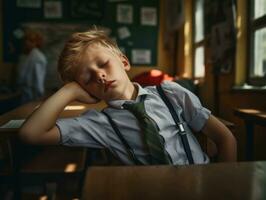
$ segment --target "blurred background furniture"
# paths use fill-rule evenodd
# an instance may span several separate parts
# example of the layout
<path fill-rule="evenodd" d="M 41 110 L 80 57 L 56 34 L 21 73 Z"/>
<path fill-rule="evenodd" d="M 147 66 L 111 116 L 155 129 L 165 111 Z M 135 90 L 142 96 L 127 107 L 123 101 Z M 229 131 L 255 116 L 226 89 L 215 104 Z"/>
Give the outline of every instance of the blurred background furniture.
<path fill-rule="evenodd" d="M 261 110 L 255 109 L 241 109 L 239 108 L 234 110 L 234 114 L 238 117 L 244 120 L 245 125 L 246 129 L 246 145 L 245 149 L 246 153 L 246 160 L 248 160 L 250 161 L 254 159 L 253 157 L 254 155 L 254 127 L 255 125 L 266 126 L 266 112 Z"/>

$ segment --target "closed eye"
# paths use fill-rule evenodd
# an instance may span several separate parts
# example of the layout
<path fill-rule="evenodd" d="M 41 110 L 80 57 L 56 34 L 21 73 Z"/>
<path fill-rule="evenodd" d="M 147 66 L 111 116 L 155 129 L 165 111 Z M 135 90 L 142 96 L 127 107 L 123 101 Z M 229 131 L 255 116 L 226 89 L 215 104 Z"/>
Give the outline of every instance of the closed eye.
<path fill-rule="evenodd" d="M 99 68 L 103 68 L 104 67 L 108 64 L 109 60 L 107 60 L 107 61 L 99 65 Z"/>

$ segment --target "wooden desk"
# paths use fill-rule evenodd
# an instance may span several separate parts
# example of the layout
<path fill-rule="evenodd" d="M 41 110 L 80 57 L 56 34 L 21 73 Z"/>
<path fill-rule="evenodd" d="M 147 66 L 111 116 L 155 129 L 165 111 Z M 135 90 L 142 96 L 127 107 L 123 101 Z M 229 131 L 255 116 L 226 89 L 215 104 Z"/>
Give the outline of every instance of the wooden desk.
<path fill-rule="evenodd" d="M 129 167 L 91 167 L 87 171 L 82 199 L 87 200 L 93 199 L 116 200 L 159 200 L 163 199 L 168 200 L 196 200 L 200 199 L 205 200 L 230 200 L 262 200 L 266 199 L 266 162 L 247 162 L 245 163 L 224 163 L 204 165 L 197 165 L 184 167 L 164 166 Z"/>
<path fill-rule="evenodd" d="M 31 102 L 27 104 L 21 106 L 15 109 L 0 116 L 0 126 L 11 120 L 22 119 L 24 119 L 28 117 L 41 103 L 40 101 L 34 101 L 36 102 Z M 65 108 L 63 112 L 60 115 L 61 118 L 65 118 L 70 117 L 77 116 L 89 109 L 96 109 L 100 110 L 102 109 L 107 105 L 103 102 L 101 102 L 97 104 L 91 104 L 91 105 L 79 103 L 80 102 L 73 102 Z M 16 135 L 18 131 L 18 129 L 13 129 L 15 128 L 10 129 L 6 129 L 0 128 L 0 137 L 3 137 L 7 135 L 9 136 Z"/>
<path fill-rule="evenodd" d="M 59 146 L 44 146 L 45 150 L 38 153 L 38 155 L 31 157 L 30 162 L 22 162 L 23 155 L 23 148 L 19 142 L 18 143 L 16 139 L 18 135 L 18 128 L 12 128 L 6 129 L 0 128 L 0 139 L 3 139 L 13 137 L 15 138 L 14 143 L 12 150 L 12 164 L 9 165 L 11 169 L 9 175 L 13 182 L 14 186 L 14 191 L 15 199 L 19 199 L 21 192 L 20 193 L 22 183 L 28 183 L 35 178 L 43 180 L 44 184 L 47 180 L 52 181 L 50 180 L 56 181 L 63 177 L 70 176 L 78 175 L 82 174 L 83 176 L 85 168 L 84 168 L 86 160 L 86 148 L 70 148 Z M 41 102 L 31 102 L 15 109 L 1 116 L 0 117 L 0 126 L 7 122 L 11 120 L 20 119 L 25 119 L 39 106 Z M 103 102 L 95 105 L 90 105 L 82 104 L 78 102 L 73 102 L 64 109 L 60 116 L 63 118 L 76 116 L 86 111 L 86 110 L 94 108 L 99 110 L 106 106 Z"/>
<path fill-rule="evenodd" d="M 258 124 L 256 125 L 266 126 L 266 112 L 260 110 L 252 109 L 235 109 L 234 114 L 244 120 L 246 128 L 247 141 L 246 142 L 246 159 L 250 161 L 251 160 L 253 160 L 254 144 L 254 125 Z"/>

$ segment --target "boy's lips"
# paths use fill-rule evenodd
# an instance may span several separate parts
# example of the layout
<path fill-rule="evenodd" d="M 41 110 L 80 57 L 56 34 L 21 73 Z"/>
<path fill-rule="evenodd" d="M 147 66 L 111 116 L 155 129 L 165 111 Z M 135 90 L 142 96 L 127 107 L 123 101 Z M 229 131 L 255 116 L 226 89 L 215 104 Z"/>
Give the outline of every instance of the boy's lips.
<path fill-rule="evenodd" d="M 116 80 L 112 80 L 110 81 L 106 81 L 104 84 L 104 92 L 107 92 L 108 90 L 115 81 Z"/>

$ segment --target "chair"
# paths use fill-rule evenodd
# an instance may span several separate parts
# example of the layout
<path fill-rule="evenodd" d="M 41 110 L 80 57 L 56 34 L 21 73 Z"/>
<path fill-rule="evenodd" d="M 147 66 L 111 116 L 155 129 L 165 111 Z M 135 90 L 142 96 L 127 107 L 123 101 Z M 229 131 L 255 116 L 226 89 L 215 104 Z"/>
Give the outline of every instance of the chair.
<path fill-rule="evenodd" d="M 82 187 L 84 174 L 86 169 L 86 158 L 87 152 L 86 148 L 55 146 L 31 146 L 22 144 L 17 141 L 12 141 L 8 149 L 10 158 L 12 161 L 7 168 L 9 173 L 5 175 L 1 174 L 1 181 L 4 176 L 7 184 L 9 182 L 12 186 L 11 188 L 14 192 L 15 199 L 24 199 L 22 194 L 25 188 L 29 188 L 34 186 L 41 189 L 39 195 L 45 195 L 47 199 L 55 199 L 56 196 L 74 195 L 79 196 L 81 191 L 80 190 Z M 70 190 L 76 188 L 71 192 L 73 193 L 59 192 L 62 187 L 65 188 L 67 181 L 72 181 L 72 183 L 78 183 L 75 185 L 73 184 L 67 188 Z M 61 199 L 66 199 L 66 197 Z"/>
<path fill-rule="evenodd" d="M 11 146 L 9 140 L 1 139 L 0 142 L 0 199 L 2 199 L 5 194 L 6 193 L 11 190 L 14 190 L 15 186 L 15 179 L 13 171 L 13 160 L 11 154 Z"/>

